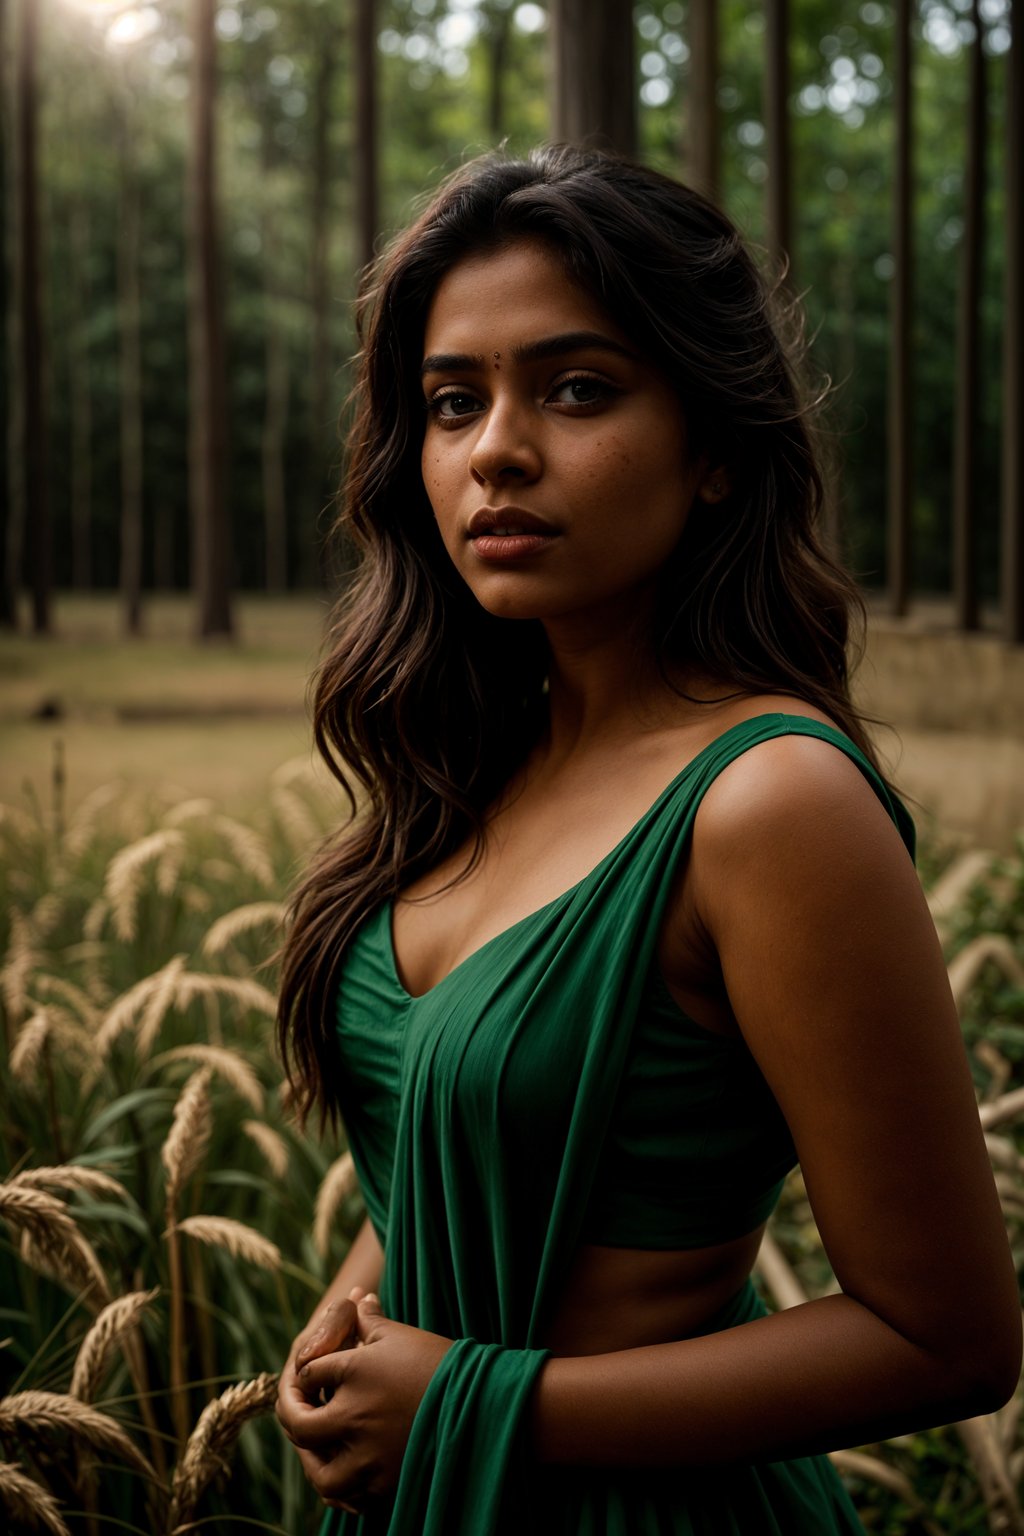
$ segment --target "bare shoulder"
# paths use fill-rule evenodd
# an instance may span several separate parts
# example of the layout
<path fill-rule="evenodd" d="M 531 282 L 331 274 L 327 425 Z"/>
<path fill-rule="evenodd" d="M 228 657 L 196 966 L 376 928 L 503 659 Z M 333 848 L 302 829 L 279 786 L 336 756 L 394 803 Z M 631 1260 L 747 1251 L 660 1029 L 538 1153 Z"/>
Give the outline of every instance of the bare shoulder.
<path fill-rule="evenodd" d="M 839 852 L 851 838 L 857 843 L 866 838 L 898 852 L 903 863 L 908 857 L 893 819 L 861 766 L 835 743 L 816 736 L 793 733 L 772 737 L 748 748 L 720 773 L 705 795 L 694 826 L 694 860 L 707 851 L 715 858 L 762 859 L 766 853 Z M 818 712 L 799 711 L 800 715 L 834 727 L 834 723 Z"/>

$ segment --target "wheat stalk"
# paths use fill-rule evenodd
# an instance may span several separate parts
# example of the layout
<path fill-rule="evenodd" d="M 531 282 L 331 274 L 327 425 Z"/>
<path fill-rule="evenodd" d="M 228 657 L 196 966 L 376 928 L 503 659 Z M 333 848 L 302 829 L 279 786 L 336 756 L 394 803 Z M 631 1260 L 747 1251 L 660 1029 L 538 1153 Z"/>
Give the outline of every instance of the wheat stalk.
<path fill-rule="evenodd" d="M 142 1311 L 158 1295 L 158 1288 L 148 1291 L 131 1292 L 116 1298 L 101 1311 L 84 1337 L 76 1355 L 69 1391 L 71 1396 L 89 1402 L 94 1399 L 102 1383 L 111 1351 L 114 1345 L 137 1325 Z"/>
<path fill-rule="evenodd" d="M 253 1228 L 239 1221 L 225 1217 L 197 1215 L 183 1219 L 176 1224 L 176 1230 L 192 1237 L 205 1244 L 222 1247 L 235 1256 L 243 1258 L 263 1268 L 276 1271 L 280 1267 L 281 1255 L 277 1246 Z"/>
<path fill-rule="evenodd" d="M 50 935 L 62 916 L 65 905 L 64 899 L 56 890 L 48 889 L 37 899 L 32 908 L 30 916 L 31 927 L 37 936 L 45 938 Z"/>
<path fill-rule="evenodd" d="M 211 818 L 210 824 L 227 842 L 239 866 L 266 888 L 274 884 L 273 866 L 265 842 L 255 831 L 225 815 L 218 815 Z"/>
<path fill-rule="evenodd" d="M 288 787 L 300 780 L 304 780 L 308 783 L 316 783 L 315 772 L 308 756 L 302 755 L 289 759 L 271 773 L 271 784 Z"/>
<path fill-rule="evenodd" d="M 69 1528 L 61 1517 L 57 1501 L 51 1493 L 15 1464 L 0 1460 L 0 1505 L 5 1509 L 10 1520 L 9 1531 L 43 1530 L 53 1536 L 70 1536 Z"/>
<path fill-rule="evenodd" d="M 1014 987 L 1024 988 L 1024 968 L 1006 935 L 985 933 L 971 940 L 954 958 L 948 967 L 949 981 L 958 1012 L 962 1015 L 969 991 L 986 965 L 994 962 Z"/>
<path fill-rule="evenodd" d="M 995 1100 L 980 1106 L 979 1116 L 983 1129 L 991 1129 L 1008 1121 L 1015 1119 L 1024 1112 L 1024 1086 L 1012 1090 Z"/>
<path fill-rule="evenodd" d="M 256 1113 L 262 1112 L 264 1101 L 263 1088 L 250 1062 L 240 1053 L 228 1048 L 202 1043 L 191 1043 L 162 1053 L 151 1061 L 152 1067 L 179 1060 L 193 1061 L 208 1066 L 231 1086 L 239 1096 L 245 1100 Z"/>
<path fill-rule="evenodd" d="M 182 1187 L 201 1162 L 211 1131 L 209 1088 L 212 1075 L 209 1066 L 203 1066 L 189 1078 L 175 1105 L 171 1128 L 161 1150 L 161 1158 L 166 1174 L 166 1208 L 170 1293 L 170 1380 L 172 1413 L 179 1444 L 185 1445 L 188 1421 L 188 1396 L 185 1361 L 185 1305 L 181 1251 L 176 1225 L 177 1201 Z"/>
<path fill-rule="evenodd" d="M 82 926 L 83 938 L 88 941 L 96 942 L 100 940 L 110 909 L 109 902 L 102 895 L 93 900 L 86 912 Z"/>
<path fill-rule="evenodd" d="M 25 1168 L 7 1181 L 6 1188 L 23 1187 L 37 1189 L 63 1188 L 95 1195 L 112 1195 L 126 1200 L 130 1198 L 128 1191 L 116 1178 L 101 1169 L 74 1164 Z"/>
<path fill-rule="evenodd" d="M 927 904 L 941 937 L 945 938 L 948 934 L 951 920 L 966 898 L 972 887 L 986 878 L 996 861 L 996 855 L 986 850 L 974 849 L 961 853 L 942 874 L 927 894 Z"/>
<path fill-rule="evenodd" d="M 31 1389 L 0 1399 L 0 1440 L 18 1443 L 25 1441 L 49 1443 L 65 1433 L 97 1453 L 116 1456 L 147 1477 L 156 1478 L 151 1465 L 118 1421 L 95 1407 L 70 1395 Z"/>
<path fill-rule="evenodd" d="M 119 781 L 113 781 L 97 787 L 79 803 L 72 817 L 64 839 L 64 851 L 70 859 L 77 859 L 84 854 L 92 839 L 99 813 L 114 801 L 120 799 L 124 792 L 124 784 Z"/>
<path fill-rule="evenodd" d="M 270 1410 L 276 1400 L 278 1376 L 264 1373 L 253 1380 L 234 1385 L 206 1405 L 190 1436 L 174 1472 L 168 1526 L 172 1533 L 191 1521 L 200 1498 L 215 1476 L 228 1471 L 227 1459 L 244 1424 L 249 1420 Z"/>
<path fill-rule="evenodd" d="M 35 979 L 34 990 L 39 997 L 45 999 L 60 998 L 71 1008 L 81 1022 L 91 1030 L 95 1030 L 100 1022 L 100 1015 L 94 1002 L 84 988 L 65 978 L 47 973 L 40 973 Z"/>
<path fill-rule="evenodd" d="M 160 1153 L 166 1176 L 166 1197 L 169 1216 L 169 1225 L 173 1225 L 177 1199 L 183 1186 L 201 1162 L 209 1140 L 212 1126 L 209 1096 L 209 1087 L 212 1075 L 209 1067 L 203 1066 L 189 1078 L 174 1107 L 172 1125 Z"/>
<path fill-rule="evenodd" d="M 177 1004 L 177 984 L 186 962 L 185 954 L 177 954 L 155 976 L 152 990 L 144 1002 L 136 1033 L 136 1051 L 140 1059 L 146 1059 L 154 1044 L 167 1013 Z"/>
<path fill-rule="evenodd" d="M 289 1164 L 289 1151 L 285 1139 L 274 1129 L 262 1121 L 244 1120 L 241 1129 L 253 1142 L 262 1154 L 273 1176 L 279 1180 L 284 1178 L 287 1173 Z"/>
<path fill-rule="evenodd" d="M 117 998 L 108 1012 L 96 1036 L 96 1051 L 100 1059 L 105 1057 L 114 1041 L 126 1030 L 134 1025 L 137 1019 L 146 1012 L 148 1004 L 155 994 L 161 994 L 161 1003 L 165 1012 L 174 1002 L 173 991 L 163 998 L 163 989 L 168 972 L 178 973 L 187 958 L 183 955 L 177 955 L 158 971 L 142 978 Z M 163 1016 L 162 1012 L 154 1025 L 151 1018 L 147 1023 L 147 1031 L 158 1028 Z"/>
<path fill-rule="evenodd" d="M 800 1305 L 808 1299 L 799 1280 L 772 1235 L 766 1231 L 763 1236 L 756 1263 L 756 1268 L 780 1311 Z"/>
<path fill-rule="evenodd" d="M 321 1256 L 326 1257 L 337 1213 L 341 1205 L 355 1188 L 357 1182 L 352 1154 L 347 1151 L 331 1164 L 320 1185 L 316 1197 L 313 1230 L 314 1245 Z"/>
<path fill-rule="evenodd" d="M 42 1060 L 44 1047 L 53 1027 L 53 1021 L 48 1010 L 41 1006 L 19 1029 L 9 1056 L 9 1069 L 15 1080 L 24 1084 L 30 1084 L 36 1080 Z"/>
<path fill-rule="evenodd" d="M 44 1267 L 76 1291 L 83 1290 L 90 1305 L 102 1306 L 110 1299 L 107 1281 L 94 1251 L 72 1217 L 66 1203 L 43 1190 L 8 1182 L 0 1184 L 0 1217 L 24 1235 L 31 1245 L 25 1256 L 34 1267 Z"/>
<path fill-rule="evenodd" d="M 188 821 L 209 817 L 215 810 L 215 802 L 209 798 L 195 797 L 180 802 L 170 808 L 163 818 L 164 827 L 178 828 Z"/>
<path fill-rule="evenodd" d="M 117 936 L 125 943 L 133 941 L 136 935 L 138 898 L 145 869 L 150 865 L 155 865 L 158 891 L 166 895 L 172 891 L 184 857 L 185 845 L 182 833 L 174 829 L 164 828 L 141 838 L 118 851 L 108 865 L 104 885 L 104 895 L 109 904 Z"/>
<path fill-rule="evenodd" d="M 270 991 L 253 980 L 211 973 L 185 972 L 178 977 L 176 995 L 177 1005 L 183 1008 L 198 997 L 222 996 L 234 1001 L 243 1009 L 260 1013 L 275 1020 L 277 1013 L 277 1002 Z"/>
<path fill-rule="evenodd" d="M 293 850 L 301 856 L 306 856 L 321 838 L 321 830 L 309 808 L 293 789 L 284 785 L 278 785 L 271 790 L 271 800 L 273 809 Z"/>
<path fill-rule="evenodd" d="M 16 1025 L 22 1019 L 25 1010 L 29 977 L 38 960 L 32 929 L 26 917 L 15 909 L 10 911 L 10 935 L 3 967 L 0 971 L 0 988 L 9 1020 Z"/>
<path fill-rule="evenodd" d="M 266 925 L 280 926 L 284 920 L 286 908 L 280 902 L 255 902 L 242 905 L 223 915 L 212 924 L 202 942 L 202 951 L 208 955 L 219 955 L 231 946 L 236 938 L 257 928 Z"/>
<path fill-rule="evenodd" d="M 966 1449 L 976 1475 L 988 1515 L 990 1529 L 1011 1536 L 1024 1536 L 1024 1512 L 1019 1504 L 1006 1457 L 999 1439 L 996 1415 L 987 1415 L 956 1423 L 956 1428 Z"/>

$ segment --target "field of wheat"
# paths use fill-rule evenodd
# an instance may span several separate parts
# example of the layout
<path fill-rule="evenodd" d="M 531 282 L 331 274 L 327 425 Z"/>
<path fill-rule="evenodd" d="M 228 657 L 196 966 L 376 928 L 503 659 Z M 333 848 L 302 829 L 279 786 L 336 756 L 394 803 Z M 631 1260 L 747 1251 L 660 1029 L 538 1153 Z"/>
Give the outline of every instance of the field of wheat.
<path fill-rule="evenodd" d="M 208 800 L 100 788 L 67 815 L 60 800 L 0 806 L 0 996 L 3 1016 L 0 1124 L 0 1523 L 14 1531 L 157 1534 L 250 1526 L 297 1536 L 315 1528 L 317 1504 L 271 1414 L 277 1369 L 363 1216 L 344 1142 L 327 1144 L 296 1130 L 272 1047 L 273 966 L 285 891 L 333 815 L 306 762 L 297 760 L 274 774 L 261 812 L 243 824 Z M 932 850 L 923 863 L 976 1078 L 981 1114 L 1015 1252 L 1024 1234 L 1024 844 L 1015 859 Z M 837 1455 L 868 1530 L 889 1536 L 1024 1533 L 1018 1487 L 1024 1464 L 1020 1396 L 998 1415 Z M 833 1284 L 798 1176 L 791 1178 L 758 1265 L 765 1294 L 779 1308 L 824 1292 Z"/>

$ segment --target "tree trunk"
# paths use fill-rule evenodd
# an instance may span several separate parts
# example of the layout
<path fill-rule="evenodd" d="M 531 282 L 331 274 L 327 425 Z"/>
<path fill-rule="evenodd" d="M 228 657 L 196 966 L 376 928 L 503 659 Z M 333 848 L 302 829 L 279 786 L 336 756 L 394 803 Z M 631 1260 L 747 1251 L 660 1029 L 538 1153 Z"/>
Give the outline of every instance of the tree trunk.
<path fill-rule="evenodd" d="M 226 369 L 222 287 L 219 265 L 214 123 L 216 83 L 214 0 L 192 0 L 194 23 L 192 76 L 190 181 L 188 201 L 189 247 L 190 466 L 190 494 L 193 535 L 193 584 L 198 601 L 198 633 L 202 639 L 232 634 L 230 582 L 231 542 L 227 493 L 227 424 Z"/>
<path fill-rule="evenodd" d="M 598 7 L 586 0 L 553 0 L 550 8 L 553 69 L 553 136 L 557 140 L 608 147 L 627 155 L 635 155 L 637 146 L 634 26 L 632 0 L 606 0 Z"/>
<path fill-rule="evenodd" d="M 487 21 L 488 45 L 487 129 L 490 143 L 499 143 L 503 137 L 505 130 L 505 85 L 512 16 L 510 6 L 491 3 L 482 8 Z"/>
<path fill-rule="evenodd" d="M 1024 436 L 1020 427 L 1024 410 L 1024 148 L 1021 141 L 1024 134 L 1024 0 L 1011 0 L 1011 45 L 1008 57 L 1008 116 L 1006 136 L 1006 228 L 1005 327 L 1003 416 L 1002 597 L 1004 637 L 1012 644 L 1024 643 Z"/>
<path fill-rule="evenodd" d="M 690 66 L 690 95 L 686 117 L 687 141 L 683 157 L 687 175 L 694 187 L 713 200 L 717 200 L 720 192 L 720 152 L 717 98 L 718 54 L 718 0 L 691 0 L 689 16 L 691 61 Z"/>
<path fill-rule="evenodd" d="M 965 172 L 964 227 L 959 299 L 953 470 L 953 588 L 956 624 L 963 630 L 974 630 L 978 628 L 977 550 L 975 500 L 980 457 L 979 444 L 980 337 L 986 177 L 986 66 L 983 24 L 978 0 L 972 2 L 971 17 L 975 35 L 971 53 L 967 148 Z"/>
<path fill-rule="evenodd" d="M 143 530 L 143 443 L 140 296 L 140 216 L 138 174 L 134 151 L 130 108 L 127 101 L 119 115 L 117 130 L 120 141 L 120 209 L 118 239 L 118 282 L 120 337 L 121 542 L 120 555 L 120 585 L 125 633 L 131 636 L 141 633 L 142 534 Z"/>
<path fill-rule="evenodd" d="M 16 100 L 19 165 L 16 228 L 18 233 L 21 300 L 20 347 L 20 377 L 23 405 L 24 512 L 30 565 L 33 631 L 38 634 L 49 634 L 52 572 L 52 551 L 46 454 L 46 420 L 44 339 L 41 282 L 42 269 L 37 160 L 38 95 L 37 66 L 39 2 L 23 5 L 16 72 Z"/>
<path fill-rule="evenodd" d="M 336 55 L 332 23 L 328 19 L 322 28 L 318 42 L 318 61 L 313 93 L 314 138 L 312 162 L 311 209 L 311 254 L 310 287 L 312 337 L 310 423 L 311 468 L 314 472 L 315 497 L 322 498 L 326 483 L 326 442 L 330 418 L 331 341 L 329 252 L 330 246 L 330 193 L 333 180 L 330 147 L 331 101 Z"/>
<path fill-rule="evenodd" d="M 83 175 L 78 161 L 70 212 L 70 230 L 71 268 L 69 274 L 69 302 L 71 321 L 69 328 L 71 441 L 70 471 L 71 491 L 71 554 L 72 586 L 79 591 L 92 587 L 92 403 L 88 335 L 90 296 L 88 276 L 91 236 L 88 201 L 83 192 Z"/>
<path fill-rule="evenodd" d="M 893 244 L 894 275 L 892 280 L 888 442 L 888 583 L 891 613 L 896 616 L 906 615 L 909 605 L 911 545 L 913 438 L 912 365 L 913 248 L 912 231 L 913 175 L 911 89 L 911 0 L 897 0 L 894 25 L 895 43 L 894 86 L 896 125 Z"/>
<path fill-rule="evenodd" d="M 355 156 L 354 173 L 356 200 L 356 265 L 362 269 L 373 261 L 379 222 L 378 197 L 378 115 L 377 92 L 376 0 L 355 0 L 353 61 L 355 69 Z"/>
<path fill-rule="evenodd" d="M 289 376 L 287 341 L 279 320 L 276 275 L 277 256 L 276 211 L 271 202 L 265 208 L 262 224 L 262 232 L 265 383 L 265 407 L 261 446 L 265 549 L 265 583 L 268 591 L 286 591 L 288 584 L 287 521 L 284 458 L 284 449 L 288 410 Z M 265 188 L 271 189 L 274 159 L 270 120 L 265 113 L 263 124 L 263 164 Z"/>
<path fill-rule="evenodd" d="M 764 91 L 768 170 L 766 193 L 768 246 L 777 263 L 791 264 L 791 155 L 789 105 L 790 83 L 789 48 L 789 0 L 768 0 L 765 8 L 766 24 L 766 51 Z"/>
<path fill-rule="evenodd" d="M 9 432 L 13 414 L 8 369 L 9 350 L 8 321 L 10 298 L 8 248 L 8 232 L 14 225 L 9 216 L 10 179 L 8 169 L 11 141 L 8 113 L 8 12 L 6 0 L 0 0 L 0 217 L 4 223 L 0 238 L 0 629 L 16 628 L 16 607 L 14 573 L 9 563 L 9 540 L 14 514 L 14 498 L 10 493 L 10 475 Z"/>

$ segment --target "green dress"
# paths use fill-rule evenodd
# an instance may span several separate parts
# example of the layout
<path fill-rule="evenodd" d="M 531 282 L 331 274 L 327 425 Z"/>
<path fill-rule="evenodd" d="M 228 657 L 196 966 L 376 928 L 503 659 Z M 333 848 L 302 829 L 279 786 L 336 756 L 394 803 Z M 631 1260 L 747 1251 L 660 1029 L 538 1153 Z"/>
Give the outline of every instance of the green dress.
<path fill-rule="evenodd" d="M 337 1006 L 342 1112 L 369 1213 L 387 1255 L 380 1299 L 388 1316 L 454 1338 L 418 1409 L 392 1510 L 365 1518 L 328 1511 L 321 1536 L 460 1536 L 542 1532 L 595 1536 L 824 1536 L 862 1531 L 849 1499 L 825 1457 L 718 1467 L 631 1471 L 541 1467 L 531 1463 L 526 1433 L 528 1399 L 548 1353 L 540 1346 L 574 1251 L 582 1241 L 665 1249 L 694 1248 L 749 1232 L 768 1216 L 795 1153 L 782 1115 L 744 1044 L 703 1031 L 678 1010 L 658 977 L 655 951 L 659 925 L 704 792 L 726 765 L 759 742 L 790 733 L 829 741 L 858 764 L 912 848 L 913 824 L 854 745 L 837 730 L 800 716 L 769 714 L 743 722 L 714 741 L 679 773 L 619 844 L 577 885 L 486 943 L 421 998 L 407 994 L 395 969 L 388 907 L 362 927 L 343 962 Z M 765 1312 L 749 1281 L 704 1331 L 738 1326 Z"/>

